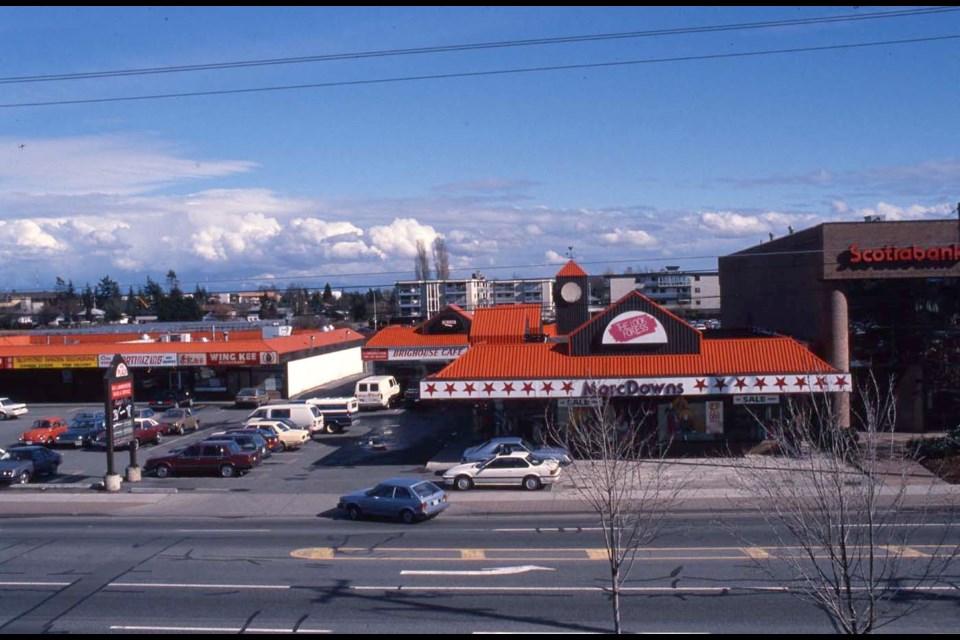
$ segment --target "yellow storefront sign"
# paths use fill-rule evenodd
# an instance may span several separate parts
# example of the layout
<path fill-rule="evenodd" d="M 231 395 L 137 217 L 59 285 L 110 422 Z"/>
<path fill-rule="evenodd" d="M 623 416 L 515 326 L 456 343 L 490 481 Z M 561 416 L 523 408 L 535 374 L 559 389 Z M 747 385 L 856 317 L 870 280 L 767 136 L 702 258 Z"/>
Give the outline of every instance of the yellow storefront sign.
<path fill-rule="evenodd" d="M 98 368 L 98 360 L 97 355 L 38 355 L 34 356 L 13 356 L 12 369 L 62 369 L 85 368 Z"/>

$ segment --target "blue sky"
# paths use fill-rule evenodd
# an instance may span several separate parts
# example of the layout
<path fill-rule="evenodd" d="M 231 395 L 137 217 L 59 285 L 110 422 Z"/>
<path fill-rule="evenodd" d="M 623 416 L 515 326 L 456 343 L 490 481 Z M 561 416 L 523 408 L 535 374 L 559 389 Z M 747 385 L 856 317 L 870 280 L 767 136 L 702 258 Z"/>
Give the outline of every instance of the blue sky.
<path fill-rule="evenodd" d="M 255 288 L 263 284 L 321 286 L 385 285 L 412 276 L 416 240 L 444 236 L 457 276 L 479 271 L 490 277 L 551 275 L 569 247 L 591 273 L 664 267 L 715 268 L 716 257 L 822 221 L 855 220 L 876 212 L 894 220 L 950 217 L 960 197 L 958 98 L 960 11 L 710 31 L 703 27 L 867 15 L 898 9 L 840 8 L 82 8 L 0 8 L 0 290 L 52 288 L 57 275 L 81 285 L 109 275 L 126 287 L 176 271 L 187 288 L 198 282 L 214 290 Z M 27 83 L 14 78 L 437 47 L 443 52 L 355 57 L 330 61 Z M 680 29 L 691 33 L 450 51 L 463 45 Z M 75 104 L 71 101 L 317 84 L 320 88 Z M 922 42 L 732 57 L 727 55 L 899 41 Z M 565 66 L 577 68 L 472 75 Z"/>

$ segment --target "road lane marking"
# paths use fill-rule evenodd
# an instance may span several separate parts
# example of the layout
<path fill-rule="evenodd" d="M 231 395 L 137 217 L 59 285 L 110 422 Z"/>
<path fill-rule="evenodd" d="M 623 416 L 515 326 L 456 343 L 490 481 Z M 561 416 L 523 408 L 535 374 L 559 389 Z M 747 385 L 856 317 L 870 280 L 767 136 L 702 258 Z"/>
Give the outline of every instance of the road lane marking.
<path fill-rule="evenodd" d="M 769 559 L 773 556 L 764 549 L 760 547 L 743 547 L 742 549 L 745 554 L 752 559 L 761 560 Z"/>
<path fill-rule="evenodd" d="M 588 559 L 593 560 L 607 560 L 609 557 L 606 549 L 585 549 Z"/>
<path fill-rule="evenodd" d="M 258 533 L 271 532 L 271 529 L 176 529 L 175 532 L 182 533 L 230 533 L 228 534 L 237 533 Z"/>
<path fill-rule="evenodd" d="M 4 581 L 0 583 L 0 587 L 57 587 L 55 588 L 66 587 L 72 585 L 72 582 L 22 582 Z"/>
<path fill-rule="evenodd" d="M 927 558 L 931 557 L 930 555 L 922 552 L 913 547 L 893 545 L 885 545 L 880 547 L 887 550 L 887 552 L 894 555 L 894 556 L 899 555 L 904 558 Z"/>
<path fill-rule="evenodd" d="M 483 549 L 460 549 L 461 559 L 466 560 L 481 560 L 486 559 L 486 555 Z"/>
<path fill-rule="evenodd" d="M 182 627 L 138 625 L 112 625 L 108 628 L 112 631 L 143 631 L 166 632 L 196 632 L 221 633 L 332 633 L 332 630 L 319 629 L 268 628 L 250 627 Z"/>
<path fill-rule="evenodd" d="M 258 585 L 218 584 L 200 584 L 178 583 L 142 583 L 114 582 L 107 585 L 108 588 L 159 588 L 157 589 L 172 588 L 201 589 L 224 589 L 255 590 L 290 590 L 292 587 L 288 585 Z"/>
<path fill-rule="evenodd" d="M 552 568 L 529 565 L 524 566 L 491 568 L 475 570 L 401 570 L 400 575 L 422 575 L 445 576 L 487 576 L 516 575 L 526 573 L 533 571 L 556 571 Z"/>
<path fill-rule="evenodd" d="M 291 552 L 291 556 L 295 558 L 314 560 L 327 560 L 334 559 L 335 549 L 327 547 L 322 548 L 314 548 L 298 549 Z"/>
<path fill-rule="evenodd" d="M 538 586 L 529 587 L 517 586 L 450 586 L 374 585 L 366 586 L 356 585 L 348 588 L 355 591 L 420 592 L 471 592 L 475 593 L 488 592 L 494 593 L 513 592 L 590 593 L 609 592 L 609 587 L 560 587 Z M 756 592 L 789 593 L 792 589 L 782 586 L 751 586 L 738 585 L 732 586 L 698 587 L 623 587 L 620 593 L 649 594 L 724 594 L 738 592 Z M 899 592 L 956 592 L 959 587 L 949 586 L 918 586 L 895 589 Z M 866 591 L 866 588 L 853 588 L 854 591 Z M 795 590 L 799 593 L 803 590 Z"/>

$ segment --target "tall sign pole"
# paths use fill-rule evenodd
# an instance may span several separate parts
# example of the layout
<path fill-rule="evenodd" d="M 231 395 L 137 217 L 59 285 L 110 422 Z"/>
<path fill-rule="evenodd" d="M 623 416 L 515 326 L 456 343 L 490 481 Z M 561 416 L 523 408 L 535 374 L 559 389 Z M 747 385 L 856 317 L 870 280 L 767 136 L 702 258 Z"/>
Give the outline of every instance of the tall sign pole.
<path fill-rule="evenodd" d="M 133 376 L 120 354 L 116 354 L 104 378 L 104 410 L 106 426 L 107 470 L 104 480 L 104 489 L 113 492 L 119 491 L 121 480 L 114 467 L 114 450 L 117 445 L 131 444 L 134 434 Z"/>

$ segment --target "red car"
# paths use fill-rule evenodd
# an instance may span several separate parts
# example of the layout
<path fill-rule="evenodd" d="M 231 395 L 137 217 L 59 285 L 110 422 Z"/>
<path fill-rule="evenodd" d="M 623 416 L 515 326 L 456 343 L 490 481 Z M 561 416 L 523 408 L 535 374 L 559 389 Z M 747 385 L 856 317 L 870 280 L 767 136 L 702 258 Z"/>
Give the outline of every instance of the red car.
<path fill-rule="evenodd" d="M 190 446 L 177 453 L 148 459 L 143 470 L 148 473 L 154 471 L 159 478 L 165 478 L 172 475 L 215 474 L 225 478 L 238 476 L 261 463 L 260 453 L 256 451 L 244 451 L 234 441 L 212 440 L 198 443 Z"/>
<path fill-rule="evenodd" d="M 35 444 L 42 444 L 50 446 L 54 445 L 58 435 L 68 430 L 70 425 L 61 417 L 46 417 L 35 420 L 31 428 L 20 435 L 19 442 L 26 445 Z"/>

